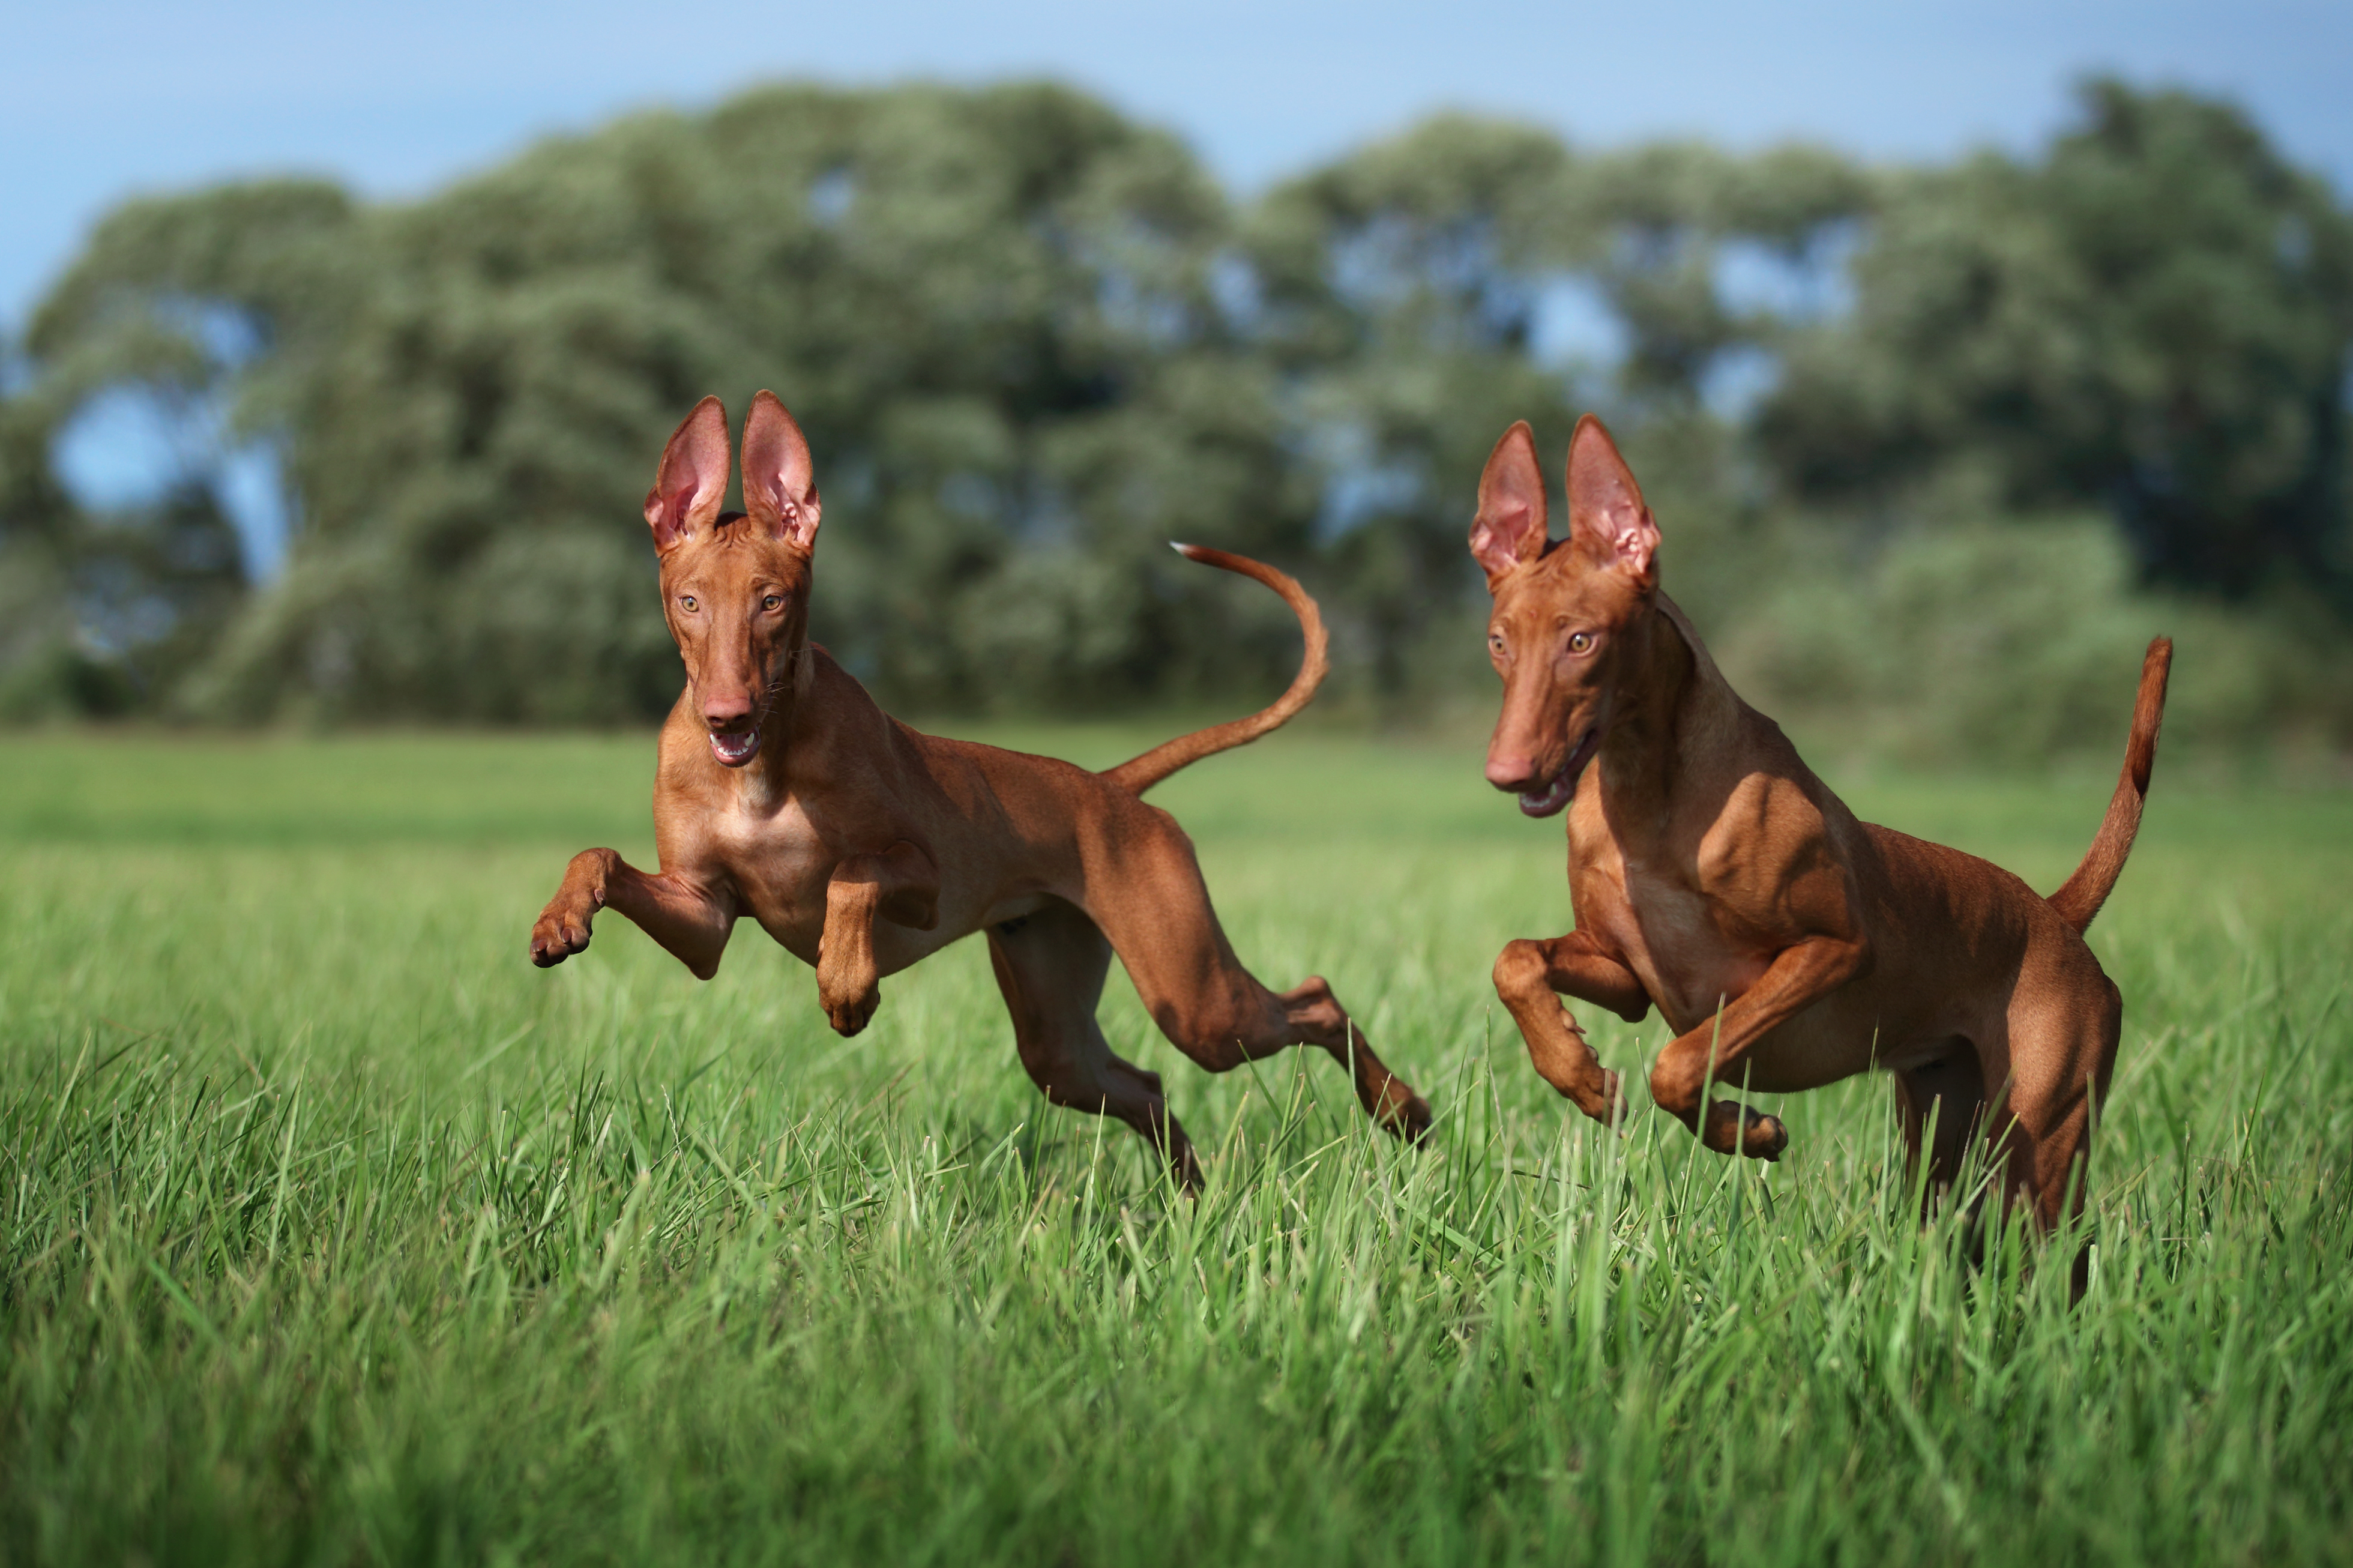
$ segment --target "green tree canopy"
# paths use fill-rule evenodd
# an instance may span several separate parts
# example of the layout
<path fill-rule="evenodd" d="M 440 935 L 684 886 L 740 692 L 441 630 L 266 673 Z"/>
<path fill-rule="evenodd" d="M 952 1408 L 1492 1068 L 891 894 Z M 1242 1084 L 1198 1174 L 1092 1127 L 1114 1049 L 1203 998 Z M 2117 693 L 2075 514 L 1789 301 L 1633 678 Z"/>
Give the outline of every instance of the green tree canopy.
<path fill-rule="evenodd" d="M 2353 217 L 2224 104 L 2094 83 L 2081 122 L 2032 159 L 1985 153 L 1945 168 L 1870 169 L 1816 147 L 1736 154 L 1691 142 L 1582 152 L 1539 128 L 1452 114 L 1431 119 L 1233 207 L 1180 143 L 1064 87 L 765 88 L 700 114 L 649 113 L 555 142 L 417 203 L 369 205 L 319 181 L 260 181 L 130 203 L 108 218 L 0 364 L 0 708 L 584 722 L 659 714 L 678 686 L 638 504 L 666 433 L 700 396 L 776 389 L 810 432 L 828 501 L 816 631 L 892 705 L 1082 708 L 1238 696 L 1280 684 L 1297 646 L 1281 606 L 1169 556 L 1163 541 L 1196 538 L 1275 559 L 1307 577 L 1335 623 L 1342 681 L 1394 700 L 1474 675 L 1479 585 L 1461 543 L 1481 461 L 1514 418 L 1556 452 L 1582 407 L 1608 410 L 1663 508 L 1679 595 L 1708 612 L 1805 597 L 1759 592 L 1760 574 L 1818 572 L 1837 552 L 1775 558 L 1776 519 L 1843 517 L 1852 548 L 1956 512 L 2110 515 L 2147 576 L 2229 597 L 2290 577 L 2353 601 L 2345 475 Z M 127 397 L 161 409 L 216 450 L 275 450 L 300 522 L 282 576 L 260 584 L 241 569 L 217 472 L 196 460 L 138 505 L 86 507 L 58 478 L 56 452 L 78 423 Z M 1576 353 L 1580 320 L 1615 344 Z"/>
<path fill-rule="evenodd" d="M 64 408 L 113 380 L 227 394 L 241 430 L 280 436 L 303 525 L 285 578 L 258 599 L 185 690 L 200 710 L 584 720 L 659 710 L 675 692 L 675 660 L 650 605 L 651 559 L 635 504 L 671 423 L 712 388 L 741 408 L 765 384 L 788 396 L 818 444 L 830 508 L 818 629 L 845 659 L 905 701 L 970 702 L 1026 683 L 1099 695 L 1175 693 L 1274 659 L 1280 619 L 1163 561 L 1166 537 L 1197 535 L 1276 556 L 1297 550 L 1305 510 L 1281 458 L 1264 368 L 1229 342 L 1208 281 L 1228 218 L 1222 197 L 1179 145 L 1063 89 L 1022 86 L 985 91 L 768 90 L 701 117 L 653 114 L 540 149 L 419 205 L 364 209 L 317 185 L 241 186 L 132 205 L 106 224 L 33 324 L 43 397 Z M 262 348 L 236 366 L 203 351 L 205 313 L 231 311 Z"/>
<path fill-rule="evenodd" d="M 2090 504 L 2111 509 L 2147 572 L 2181 586 L 2242 594 L 2285 574 L 2342 591 L 2353 571 L 2346 515 L 2346 387 L 2353 367 L 2353 220 L 2324 183 L 2288 165 L 2238 110 L 2176 91 L 2141 93 L 2105 80 L 2085 87 L 2081 122 L 2035 162 L 1993 154 L 1893 178 L 1853 268 L 1855 308 L 1790 344 L 1785 379 L 1757 417 L 1762 447 L 1795 491 L 1820 497 L 1886 496 L 1942 471 L 1975 469 L 2014 507 Z"/>

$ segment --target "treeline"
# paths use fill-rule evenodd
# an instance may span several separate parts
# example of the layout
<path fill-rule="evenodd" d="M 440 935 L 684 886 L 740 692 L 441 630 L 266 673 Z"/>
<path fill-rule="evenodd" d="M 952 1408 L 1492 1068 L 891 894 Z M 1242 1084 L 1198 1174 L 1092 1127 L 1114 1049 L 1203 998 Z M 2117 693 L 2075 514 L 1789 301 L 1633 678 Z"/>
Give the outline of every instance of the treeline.
<path fill-rule="evenodd" d="M 1481 595 L 1462 542 L 1480 461 L 1511 418 L 1531 418 L 1549 458 L 1584 407 L 1613 418 L 1662 516 L 1668 580 L 1762 703 L 1908 747 L 2003 758 L 2115 738 L 2142 638 L 2165 623 L 2186 636 L 2178 725 L 2228 739 L 2291 727 L 2338 747 L 2353 738 L 2353 542 L 2346 397 L 2353 348 L 2353 218 L 2327 184 L 2290 165 L 2229 105 L 2102 81 L 2084 89 L 2076 124 L 2034 155 L 1887 169 L 1804 146 L 1741 156 L 1690 143 L 1588 154 L 1529 126 L 1443 116 L 1239 205 L 1176 140 L 1060 86 L 763 89 L 702 115 L 649 114 L 548 144 L 420 203 L 371 206 L 319 181 L 261 181 L 125 205 L 41 302 L 0 380 L 0 715 L 150 713 L 194 718 L 597 723 L 657 715 L 678 689 L 638 506 L 664 436 L 697 397 L 776 387 L 809 430 L 828 502 L 816 632 L 889 703 L 910 711 L 1086 711 L 1242 701 L 1277 687 L 1297 655 L 1282 607 L 1172 557 L 1163 542 L 1192 538 L 1278 560 L 1311 581 L 1336 626 L 1339 702 L 1394 710 L 1479 681 Z M 147 497 L 103 510 L 76 501 L 57 460 L 78 422 L 129 398 L 206 435 Z M 225 504 L 231 456 L 272 451 L 299 520 L 282 573 L 256 582 Z"/>

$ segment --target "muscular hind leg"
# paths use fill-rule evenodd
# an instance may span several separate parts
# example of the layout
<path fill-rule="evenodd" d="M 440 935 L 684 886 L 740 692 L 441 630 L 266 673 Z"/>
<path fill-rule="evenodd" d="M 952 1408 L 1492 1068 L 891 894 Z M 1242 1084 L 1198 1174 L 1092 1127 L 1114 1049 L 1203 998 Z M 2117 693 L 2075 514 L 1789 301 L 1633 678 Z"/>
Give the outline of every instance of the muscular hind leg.
<path fill-rule="evenodd" d="M 2121 996 L 2079 941 L 2032 955 L 2013 994 L 2008 1018 L 2007 1103 L 1997 1109 L 2010 1198 L 2026 1202 L 2037 1227 L 2046 1233 L 2081 1214 L 2087 1202 L 2090 1147 L 2095 1111 L 2107 1093 L 2121 1033 Z M 2072 1259 L 2071 1281 L 2077 1298 L 2088 1285 L 2087 1239 Z"/>
<path fill-rule="evenodd" d="M 1239 1031 L 1234 1037 L 1237 1056 L 1209 1061 L 1179 1040 L 1179 1047 L 1214 1071 L 1226 1071 L 1244 1058 L 1253 1059 L 1296 1044 L 1320 1046 L 1347 1071 L 1361 1106 L 1382 1128 L 1409 1141 L 1419 1141 L 1429 1130 L 1432 1116 L 1426 1102 L 1383 1064 L 1322 977 L 1312 976 L 1290 991 L 1269 993 L 1281 1007 L 1281 1022 L 1271 1030 L 1262 1027 L 1255 1035 Z M 1223 1039 L 1223 1031 L 1201 1030 L 1200 1039 Z"/>
<path fill-rule="evenodd" d="M 992 965 L 1013 1021 L 1018 1050 L 1025 1068 L 1052 1105 L 1117 1118 L 1145 1136 L 1166 1158 L 1175 1179 L 1188 1191 L 1198 1189 L 1200 1174 L 1189 1140 L 1166 1107 L 1158 1075 L 1136 1066 L 1113 1053 L 1097 1022 L 1096 1010 L 1113 949 L 1092 921 L 1068 904 L 1053 903 L 1028 916 L 1002 923 L 987 933 Z"/>
<path fill-rule="evenodd" d="M 1970 1142 L 1982 1131 L 1987 1109 L 1982 1074 L 1975 1050 L 1965 1042 L 1956 1042 L 1953 1049 L 1937 1060 L 1894 1074 L 1897 1105 L 1913 1171 L 1917 1173 L 1925 1163 L 1927 1179 L 1923 1202 L 1933 1205 L 1957 1180 Z"/>
<path fill-rule="evenodd" d="M 1164 813 L 1132 820 L 1107 875 L 1090 868 L 1090 909 L 1111 939 L 1146 1007 L 1166 1037 L 1197 1064 L 1212 1072 L 1224 1072 L 1295 1044 L 1320 1046 L 1350 1073 L 1354 1091 L 1367 1114 L 1391 1133 L 1416 1142 L 1427 1133 L 1432 1118 L 1427 1103 L 1384 1064 L 1321 977 L 1311 977 L 1289 991 L 1272 992 L 1241 965 L 1217 919 L 1188 842 Z"/>

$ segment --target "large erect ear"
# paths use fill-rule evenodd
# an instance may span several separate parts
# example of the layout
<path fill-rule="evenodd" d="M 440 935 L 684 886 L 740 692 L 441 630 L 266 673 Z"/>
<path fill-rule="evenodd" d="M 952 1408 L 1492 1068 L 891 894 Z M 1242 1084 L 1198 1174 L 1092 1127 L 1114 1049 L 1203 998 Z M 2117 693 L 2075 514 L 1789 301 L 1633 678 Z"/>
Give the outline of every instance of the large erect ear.
<path fill-rule="evenodd" d="M 742 457 L 744 504 L 749 514 L 774 536 L 805 550 L 812 548 L 820 520 L 820 502 L 813 478 L 813 463 L 807 443 L 797 423 L 774 394 L 765 389 L 756 394 L 744 430 Z"/>
<path fill-rule="evenodd" d="M 1634 477 L 1602 423 L 1590 413 L 1581 418 L 1573 435 L 1568 459 L 1567 488 L 1572 538 L 1582 554 L 1596 566 L 1622 571 L 1646 592 L 1655 585 L 1655 554 L 1661 536 Z"/>
<path fill-rule="evenodd" d="M 1481 476 L 1477 512 L 1469 537 L 1469 548 L 1486 573 L 1491 591 L 1504 575 L 1544 554 L 1547 533 L 1547 513 L 1544 482 L 1529 425 L 1520 420 L 1510 428 L 1494 447 Z"/>
<path fill-rule="evenodd" d="M 666 554 L 691 537 L 710 528 L 723 503 L 729 478 L 730 456 L 727 418 L 718 397 L 705 397 L 674 431 L 662 455 L 654 485 L 646 497 L 644 514 L 659 550 Z"/>

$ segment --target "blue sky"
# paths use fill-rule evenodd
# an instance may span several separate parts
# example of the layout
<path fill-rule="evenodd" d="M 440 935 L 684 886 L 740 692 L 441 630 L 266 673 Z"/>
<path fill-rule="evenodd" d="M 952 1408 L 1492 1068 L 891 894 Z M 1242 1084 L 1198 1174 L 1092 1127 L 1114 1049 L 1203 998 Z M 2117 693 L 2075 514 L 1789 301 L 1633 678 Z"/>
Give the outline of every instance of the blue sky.
<path fill-rule="evenodd" d="M 991 5 L 622 4 L 602 0 L 537 8 L 426 0 L 393 6 L 304 1 L 8 0 L 0 69 L 0 325 L 17 326 L 97 217 L 123 196 L 259 172 L 323 171 L 375 196 L 402 196 L 495 162 L 534 139 L 649 104 L 703 105 L 755 80 L 797 75 L 869 82 L 917 75 L 965 80 L 1046 73 L 1075 81 L 1185 135 L 1237 189 L 1250 190 L 1436 108 L 1458 107 L 1537 119 L 1590 144 L 1691 132 L 1745 146 L 1800 135 L 1880 158 L 1941 157 L 1981 141 L 2028 147 L 2064 119 L 2069 81 L 2089 69 L 2194 85 L 2236 96 L 2296 158 L 2353 185 L 2353 1 L 1908 0 L 1587 5 L 1208 0 Z"/>

